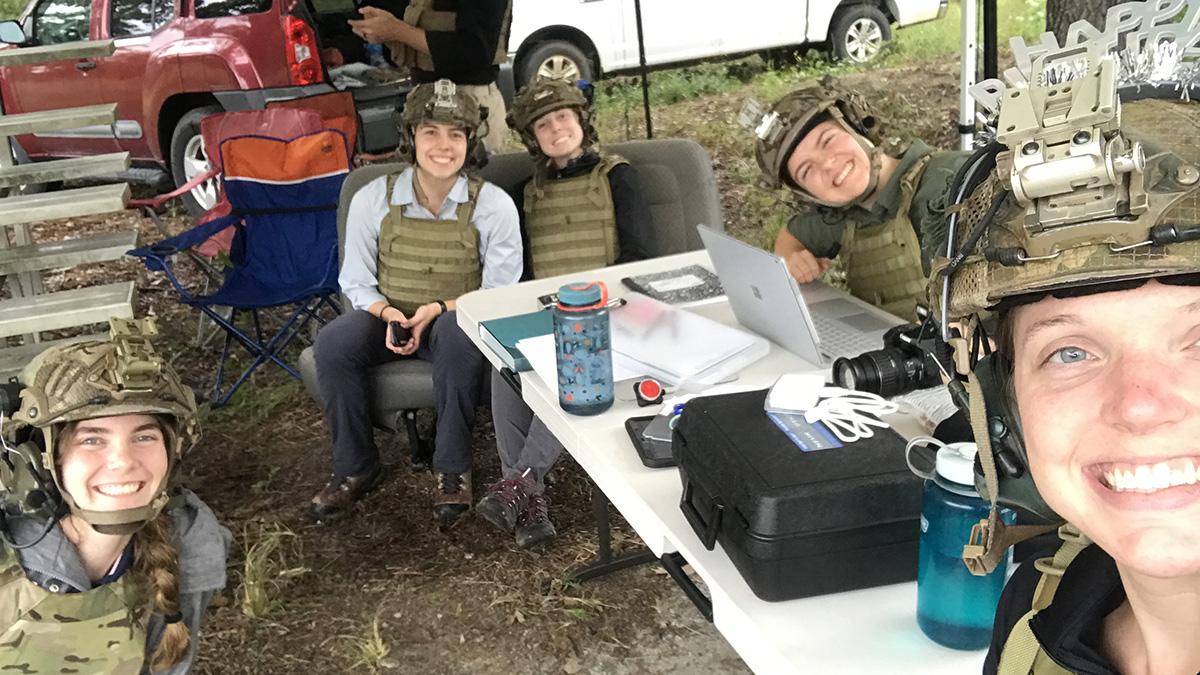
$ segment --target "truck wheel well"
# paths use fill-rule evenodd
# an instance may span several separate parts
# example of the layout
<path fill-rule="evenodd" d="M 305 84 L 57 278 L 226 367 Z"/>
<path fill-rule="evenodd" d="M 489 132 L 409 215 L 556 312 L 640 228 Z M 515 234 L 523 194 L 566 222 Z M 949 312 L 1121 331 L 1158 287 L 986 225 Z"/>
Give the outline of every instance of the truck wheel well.
<path fill-rule="evenodd" d="M 597 50 L 591 39 L 583 32 L 568 26 L 550 26 L 538 30 L 525 39 L 517 51 L 514 61 L 515 72 L 520 72 L 522 68 L 522 63 L 529 53 L 540 43 L 552 40 L 560 40 L 572 43 L 583 51 L 592 63 L 595 77 L 599 78 L 602 71 Z"/>
<path fill-rule="evenodd" d="M 873 2 L 861 0 L 842 0 L 837 7 L 834 13 L 834 17 L 848 7 L 863 4 L 874 5 L 878 7 L 887 18 L 889 22 L 894 23 L 898 22 L 899 12 L 896 4 L 896 0 L 882 0 Z"/>
<path fill-rule="evenodd" d="M 163 104 L 159 112 L 158 141 L 164 164 L 169 172 L 171 163 L 170 154 L 171 140 L 175 127 L 181 118 L 189 111 L 199 107 L 215 105 L 219 106 L 217 99 L 210 94 L 204 93 L 181 93 L 169 97 Z"/>

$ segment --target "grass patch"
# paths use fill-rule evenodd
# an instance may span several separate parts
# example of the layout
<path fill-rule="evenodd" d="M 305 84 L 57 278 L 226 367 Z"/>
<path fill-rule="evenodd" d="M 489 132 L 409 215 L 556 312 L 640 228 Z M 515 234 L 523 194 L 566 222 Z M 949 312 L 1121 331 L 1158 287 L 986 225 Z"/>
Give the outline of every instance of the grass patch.
<path fill-rule="evenodd" d="M 243 533 L 246 544 L 246 554 L 244 562 L 241 605 L 244 615 L 254 619 L 266 619 L 278 613 L 283 607 L 282 598 L 289 580 L 310 572 L 309 568 L 295 564 L 302 558 L 295 533 L 281 524 L 260 525 L 251 542 L 251 534 L 248 527 Z"/>
<path fill-rule="evenodd" d="M 355 670 L 362 668 L 375 674 L 385 667 L 384 661 L 392 650 L 382 635 L 380 618 L 377 614 L 372 621 L 366 636 L 346 635 L 339 636 L 339 639 L 347 643 L 349 657 L 353 659 L 350 669 Z"/>
<path fill-rule="evenodd" d="M 16 19 L 27 4 L 25 0 L 0 0 L 0 20 L 9 20 Z"/>
<path fill-rule="evenodd" d="M 202 421 L 206 425 L 210 424 L 219 427 L 235 423 L 243 427 L 252 427 L 268 419 L 280 405 L 293 405 L 295 397 L 300 395 L 301 383 L 290 378 L 280 381 L 274 378 L 260 385 L 252 379 L 243 385 L 227 404 L 219 408 L 207 408 L 208 412 Z M 226 377 L 231 380 L 240 370 L 241 364 L 236 361 L 237 365 L 227 364 L 227 370 L 235 374 Z M 263 368 L 273 367 L 271 363 Z"/>

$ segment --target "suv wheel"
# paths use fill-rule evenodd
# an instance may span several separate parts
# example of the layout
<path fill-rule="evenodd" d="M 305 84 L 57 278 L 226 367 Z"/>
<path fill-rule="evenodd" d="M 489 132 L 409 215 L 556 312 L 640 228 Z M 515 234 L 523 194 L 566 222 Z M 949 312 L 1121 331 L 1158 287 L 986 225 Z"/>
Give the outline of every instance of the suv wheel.
<path fill-rule="evenodd" d="M 208 171 L 210 166 L 207 153 L 200 132 L 200 121 L 208 115 L 224 112 L 222 108 L 215 106 L 205 106 L 188 111 L 177 124 L 171 138 L 170 150 L 171 172 L 176 187 L 182 186 L 196 176 Z M 218 193 L 218 178 L 212 177 L 181 197 L 188 214 L 194 218 L 198 217 L 216 204 Z"/>
<path fill-rule="evenodd" d="M 593 81 L 595 73 L 592 62 L 580 48 L 570 42 L 558 40 L 553 40 L 538 44 L 524 59 L 519 75 L 521 84 L 529 84 L 538 78 L 561 79 L 570 81 L 581 80 Z"/>
<path fill-rule="evenodd" d="M 854 63 L 865 64 L 875 59 L 885 42 L 891 39 L 890 23 L 884 14 L 875 6 L 863 4 L 847 6 L 839 12 L 832 24 L 829 37 L 834 57 L 838 60 L 846 60 Z"/>

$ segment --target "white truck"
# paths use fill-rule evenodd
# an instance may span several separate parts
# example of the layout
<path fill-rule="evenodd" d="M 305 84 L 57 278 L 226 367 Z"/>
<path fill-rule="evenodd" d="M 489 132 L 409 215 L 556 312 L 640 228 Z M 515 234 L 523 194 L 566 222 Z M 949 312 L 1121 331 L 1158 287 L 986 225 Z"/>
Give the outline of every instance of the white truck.
<path fill-rule="evenodd" d="M 891 25 L 905 26 L 939 18 L 945 15 L 949 0 L 640 0 L 647 64 L 656 66 L 823 42 L 834 57 L 864 64 L 874 58 L 891 35 Z M 640 66 L 634 0 L 515 0 L 509 51 L 518 87 L 538 76 L 588 80 Z"/>

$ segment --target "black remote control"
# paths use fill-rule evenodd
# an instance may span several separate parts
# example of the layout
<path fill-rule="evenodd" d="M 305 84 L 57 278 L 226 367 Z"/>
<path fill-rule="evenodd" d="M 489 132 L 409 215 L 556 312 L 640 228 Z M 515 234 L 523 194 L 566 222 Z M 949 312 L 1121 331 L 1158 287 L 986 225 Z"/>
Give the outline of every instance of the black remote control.
<path fill-rule="evenodd" d="M 399 321 L 390 321 L 389 326 L 391 330 L 391 344 L 395 347 L 401 347 L 409 341 L 412 335 L 411 330 L 402 326 Z"/>

